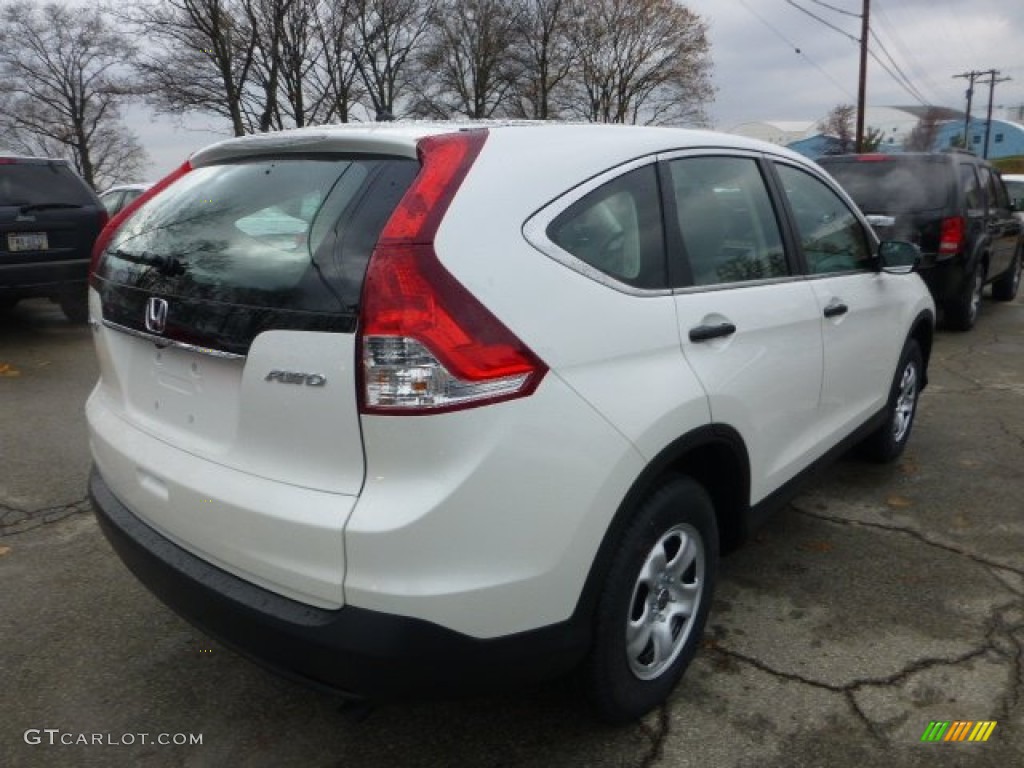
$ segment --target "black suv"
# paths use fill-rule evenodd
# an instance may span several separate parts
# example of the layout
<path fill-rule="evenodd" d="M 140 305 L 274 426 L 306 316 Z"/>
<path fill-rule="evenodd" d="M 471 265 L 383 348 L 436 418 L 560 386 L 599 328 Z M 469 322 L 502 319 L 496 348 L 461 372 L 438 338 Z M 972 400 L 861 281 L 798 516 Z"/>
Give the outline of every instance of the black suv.
<path fill-rule="evenodd" d="M 96 195 L 63 159 L 0 156 L 0 309 L 9 308 L 23 298 L 46 297 L 59 303 L 66 317 L 73 322 L 85 322 L 88 316 L 87 277 L 92 245 L 107 219 L 107 213 Z"/>
<path fill-rule="evenodd" d="M 819 158 L 818 162 L 842 185 L 866 215 L 882 239 L 910 240 L 922 248 L 921 274 L 932 293 L 948 328 L 969 331 L 976 321 L 984 285 L 991 282 L 993 299 L 1009 302 L 1016 296 L 1024 257 L 1024 231 L 998 172 L 983 160 L 964 150 L 934 153 L 843 155 Z"/>

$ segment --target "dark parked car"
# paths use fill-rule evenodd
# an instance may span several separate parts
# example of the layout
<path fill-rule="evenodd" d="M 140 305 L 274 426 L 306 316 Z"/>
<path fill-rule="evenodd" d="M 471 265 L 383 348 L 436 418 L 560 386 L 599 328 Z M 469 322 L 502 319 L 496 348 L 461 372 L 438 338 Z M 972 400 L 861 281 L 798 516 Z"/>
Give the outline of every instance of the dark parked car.
<path fill-rule="evenodd" d="M 0 155 L 0 309 L 11 307 L 23 298 L 46 297 L 59 303 L 66 316 L 74 322 L 86 322 L 88 315 L 86 282 L 92 245 L 109 216 L 97 196 L 64 160 Z"/>
<path fill-rule="evenodd" d="M 997 171 L 982 159 L 962 150 L 936 153 L 845 155 L 821 158 L 818 163 L 834 176 L 864 212 L 882 239 L 911 240 L 922 249 L 921 273 L 944 316 L 946 327 L 968 331 L 976 322 L 984 285 L 991 282 L 993 299 L 1010 302 L 1017 294 L 1024 257 L 1024 225 L 1014 214 L 1014 206 Z"/>

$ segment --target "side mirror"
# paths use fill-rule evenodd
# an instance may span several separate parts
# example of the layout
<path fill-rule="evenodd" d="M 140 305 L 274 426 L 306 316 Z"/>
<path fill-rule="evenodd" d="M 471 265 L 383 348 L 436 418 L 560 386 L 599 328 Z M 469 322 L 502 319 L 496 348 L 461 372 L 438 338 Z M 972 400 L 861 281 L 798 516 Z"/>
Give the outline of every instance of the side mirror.
<path fill-rule="evenodd" d="M 894 274 L 909 274 L 920 263 L 921 255 L 920 247 L 912 243 L 903 241 L 884 241 L 879 245 L 878 254 L 878 262 L 880 270 Z"/>

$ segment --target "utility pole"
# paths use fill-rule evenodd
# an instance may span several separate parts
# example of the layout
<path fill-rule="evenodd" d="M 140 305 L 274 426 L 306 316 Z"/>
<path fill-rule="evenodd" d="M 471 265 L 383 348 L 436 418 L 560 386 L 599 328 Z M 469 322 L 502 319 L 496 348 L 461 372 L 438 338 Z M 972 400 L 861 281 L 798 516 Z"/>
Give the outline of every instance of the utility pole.
<path fill-rule="evenodd" d="M 987 112 L 985 138 L 983 152 L 983 157 L 987 160 L 989 151 L 989 143 L 991 132 L 992 113 L 994 96 L 994 90 L 996 83 L 1005 82 L 1011 79 L 1010 77 L 999 78 L 1000 71 L 993 69 L 986 72 L 989 76 L 988 84 L 989 86 L 989 95 Z"/>
<path fill-rule="evenodd" d="M 969 133 L 969 129 L 971 117 L 971 111 L 974 88 L 974 84 L 977 78 L 985 73 L 971 70 L 972 71 L 952 76 L 955 78 L 967 78 L 969 82 L 966 94 L 967 103 L 966 108 L 963 137 L 963 148 L 970 150 Z"/>
<path fill-rule="evenodd" d="M 861 154 L 864 150 L 864 138 L 866 98 L 867 65 L 868 51 L 868 43 L 870 28 L 869 18 L 870 12 L 870 0 L 863 0 L 861 37 L 860 42 L 860 62 L 856 133 L 856 151 Z"/>

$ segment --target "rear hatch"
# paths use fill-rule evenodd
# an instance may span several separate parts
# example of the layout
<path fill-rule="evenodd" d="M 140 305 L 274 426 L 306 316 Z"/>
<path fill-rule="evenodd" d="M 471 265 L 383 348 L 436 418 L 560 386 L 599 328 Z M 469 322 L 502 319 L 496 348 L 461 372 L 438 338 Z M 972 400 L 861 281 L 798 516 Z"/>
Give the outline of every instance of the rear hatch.
<path fill-rule="evenodd" d="M 102 314 L 96 336 L 102 378 L 89 404 L 95 462 L 113 492 L 141 518 L 185 548 L 230 571 L 283 594 L 322 606 L 339 606 L 344 563 L 341 531 L 363 483 L 364 464 L 356 392 L 356 321 L 366 265 L 383 225 L 420 167 L 412 157 L 316 152 L 313 146 L 301 154 L 232 158 L 193 169 L 131 214 L 106 245 L 92 279 L 94 315 Z"/>
<path fill-rule="evenodd" d="M 868 218 L 880 239 L 908 241 L 917 244 L 926 255 L 938 252 L 944 216 L 953 215 L 955 199 L 955 181 L 952 175 L 952 165 L 947 158 L 940 156 L 910 155 L 868 155 L 836 158 L 823 158 L 818 161 L 840 184 Z"/>
<path fill-rule="evenodd" d="M 98 200 L 84 182 L 62 161 L 28 158 L 0 158 L 0 266 L 75 261 L 81 261 L 81 279 L 85 280 L 90 250 L 105 218 Z M 36 271 L 32 280 L 39 282 L 45 280 L 45 273 Z"/>

